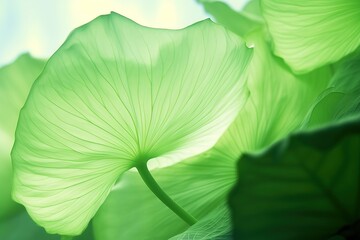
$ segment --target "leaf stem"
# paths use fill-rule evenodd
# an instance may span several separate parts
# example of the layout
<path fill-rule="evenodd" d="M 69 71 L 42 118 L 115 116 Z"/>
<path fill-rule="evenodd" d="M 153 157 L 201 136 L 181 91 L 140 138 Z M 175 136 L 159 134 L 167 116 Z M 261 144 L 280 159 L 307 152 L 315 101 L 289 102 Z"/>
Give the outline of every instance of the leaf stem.
<path fill-rule="evenodd" d="M 154 194 L 169 208 L 182 219 L 188 224 L 191 226 L 197 222 L 197 220 L 187 212 L 172 199 L 168 196 L 158 184 L 151 174 L 147 167 L 146 162 L 145 164 L 139 165 L 137 168 L 139 173 L 141 177 L 145 183 Z"/>

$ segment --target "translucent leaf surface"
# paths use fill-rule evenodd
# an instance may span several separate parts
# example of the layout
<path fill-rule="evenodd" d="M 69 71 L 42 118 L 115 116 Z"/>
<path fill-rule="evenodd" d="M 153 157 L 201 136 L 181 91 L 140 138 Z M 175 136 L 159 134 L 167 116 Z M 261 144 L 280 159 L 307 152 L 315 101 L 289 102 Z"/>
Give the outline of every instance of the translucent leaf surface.
<path fill-rule="evenodd" d="M 170 30 L 152 29 L 141 26 L 117 14 L 113 13 L 98 18 L 74 31 L 56 53 L 50 58 L 46 67 L 36 82 L 21 113 L 12 155 L 14 164 L 14 198 L 25 206 L 34 220 L 49 232 L 70 235 L 79 235 L 105 199 L 114 183 L 123 172 L 150 159 L 162 167 L 206 150 L 211 147 L 234 119 L 247 98 L 247 90 L 242 77 L 252 53 L 237 36 L 208 20 L 193 25 L 183 30 Z"/>
<path fill-rule="evenodd" d="M 307 72 L 323 65 L 334 62 L 357 49 L 360 44 L 360 1 L 356 0 L 319 0 L 315 1 L 299 0 L 262 0 L 262 8 L 271 35 L 274 41 L 275 53 L 284 59 L 295 71 L 302 72 Z"/>
<path fill-rule="evenodd" d="M 231 159 L 236 159 L 245 151 L 249 151 L 258 150 L 271 144 L 290 133 L 299 129 L 303 128 L 306 121 L 306 117 L 314 106 L 318 101 L 318 97 L 328 88 L 328 84 L 331 79 L 331 73 L 330 68 L 322 68 L 307 74 L 301 75 L 295 75 L 281 59 L 273 55 L 269 46 L 265 39 L 263 32 L 259 31 L 248 36 L 248 43 L 254 45 L 254 56 L 249 67 L 249 73 L 248 87 L 250 91 L 250 97 L 246 105 L 229 129 L 222 137 L 215 146 L 218 150 Z"/>
<path fill-rule="evenodd" d="M 199 222 L 190 227 L 184 232 L 171 238 L 170 240 L 225 240 L 229 240 L 233 239 L 232 234 L 230 214 L 227 204 L 224 202 L 199 221 Z"/>
<path fill-rule="evenodd" d="M 30 90 L 32 84 L 43 68 L 45 61 L 33 58 L 28 54 L 23 54 L 14 62 L 4 67 L 0 68 L 0 190 L 0 220 L 7 218 L 14 211 L 19 208 L 11 198 L 12 175 L 12 171 L 10 155 L 11 150 L 14 140 L 15 130 L 20 110 L 24 103 Z"/>
<path fill-rule="evenodd" d="M 98 212 L 94 220 L 94 231 L 97 239 L 108 240 L 116 238 L 145 240 L 156 239 L 160 240 L 169 238 L 184 231 L 189 226 L 164 205 L 144 184 L 138 174 L 129 172 L 125 174 L 110 194 L 108 198 Z M 209 214 L 209 212 L 220 204 L 225 201 L 226 194 L 233 183 L 235 178 L 235 172 L 232 164 L 221 160 L 217 154 L 210 150 L 208 152 L 166 168 L 158 169 L 151 171 L 154 177 L 165 191 L 170 196 L 181 206 L 194 216 L 199 219 Z"/>
<path fill-rule="evenodd" d="M 238 161 L 238 180 L 230 196 L 230 204 L 232 209 L 234 228 L 234 238 L 239 239 L 249 239 L 253 240 L 262 239 L 276 240 L 289 239 L 325 239 L 335 234 L 344 226 L 353 224 L 360 216 L 360 122 L 358 118 L 351 122 L 335 125 L 317 131 L 298 134 L 283 140 L 261 154 L 245 155 Z"/>

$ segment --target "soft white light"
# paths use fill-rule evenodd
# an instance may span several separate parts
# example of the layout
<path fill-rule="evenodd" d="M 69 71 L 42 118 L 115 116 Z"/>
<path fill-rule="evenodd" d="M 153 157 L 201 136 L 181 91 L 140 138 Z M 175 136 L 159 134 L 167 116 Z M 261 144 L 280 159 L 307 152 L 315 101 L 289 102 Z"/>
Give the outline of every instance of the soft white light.
<path fill-rule="evenodd" d="M 12 61 L 19 55 L 24 52 L 29 52 L 34 56 L 42 58 L 49 58 L 64 41 L 69 33 L 75 28 L 80 26 L 100 15 L 107 14 L 113 11 L 117 12 L 145 26 L 161 28 L 171 28 L 176 29 L 181 28 L 208 17 L 203 10 L 202 6 L 197 4 L 195 0 L 104 0 L 54 0 L 50 1 L 46 0 L 28 0 L 26 1 L 2 0 L 2 5 L 0 11 L 0 66 L 8 63 Z"/>

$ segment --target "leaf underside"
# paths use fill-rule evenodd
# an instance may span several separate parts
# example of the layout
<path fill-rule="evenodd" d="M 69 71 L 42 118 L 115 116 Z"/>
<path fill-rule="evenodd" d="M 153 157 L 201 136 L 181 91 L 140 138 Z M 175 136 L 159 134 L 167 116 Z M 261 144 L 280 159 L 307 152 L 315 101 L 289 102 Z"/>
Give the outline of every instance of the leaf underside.
<path fill-rule="evenodd" d="M 205 151 L 212 146 L 234 119 L 248 97 L 243 76 L 253 52 L 237 36 L 209 20 L 203 21 L 181 30 L 167 30 L 147 28 L 115 13 L 98 18 L 74 31 L 62 46 L 49 60 L 42 74 L 35 83 L 20 116 L 16 134 L 16 140 L 12 153 L 14 169 L 14 199 L 25 205 L 32 218 L 49 232 L 65 235 L 79 235 L 107 196 L 112 186 L 122 173 L 151 159 L 150 165 L 162 167 Z"/>

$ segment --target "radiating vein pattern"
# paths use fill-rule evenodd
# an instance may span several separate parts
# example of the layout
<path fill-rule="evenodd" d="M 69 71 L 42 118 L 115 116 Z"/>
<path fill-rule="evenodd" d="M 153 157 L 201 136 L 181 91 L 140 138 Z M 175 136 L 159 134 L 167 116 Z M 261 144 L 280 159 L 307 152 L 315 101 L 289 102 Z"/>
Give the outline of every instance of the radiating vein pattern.
<path fill-rule="evenodd" d="M 105 198 L 116 180 L 124 171 L 153 159 L 157 166 L 169 165 L 209 149 L 232 122 L 242 107 L 248 95 L 245 85 L 246 67 L 253 53 L 238 37 L 218 25 L 206 20 L 181 30 L 163 30 L 143 27 L 117 14 L 113 13 L 98 18 L 74 31 L 60 48 L 49 60 L 42 74 L 37 80 L 21 113 L 12 155 L 15 169 L 14 198 L 25 206 L 36 222 L 46 228 L 48 232 L 69 235 L 80 234 Z"/>

